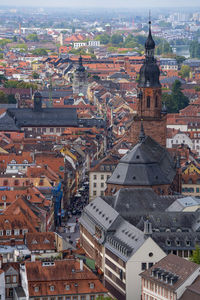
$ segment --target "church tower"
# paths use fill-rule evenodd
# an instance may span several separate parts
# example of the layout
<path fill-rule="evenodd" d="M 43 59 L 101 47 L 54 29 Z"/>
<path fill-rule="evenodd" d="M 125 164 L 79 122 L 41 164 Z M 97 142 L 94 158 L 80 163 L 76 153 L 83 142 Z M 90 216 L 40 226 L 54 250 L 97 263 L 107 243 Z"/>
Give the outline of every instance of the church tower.
<path fill-rule="evenodd" d="M 74 73 L 73 84 L 73 94 L 83 94 L 86 98 L 87 94 L 88 83 L 87 78 L 87 73 L 82 63 L 82 58 L 80 55 L 79 59 L 79 63 L 77 68 L 76 69 Z"/>
<path fill-rule="evenodd" d="M 138 103 L 137 114 L 131 126 L 130 133 L 130 140 L 136 144 L 140 129 L 140 123 L 141 119 L 143 120 L 144 128 L 147 135 L 150 136 L 160 144 L 163 146 L 166 146 L 166 112 L 162 110 L 162 104 L 161 95 L 162 97 L 161 85 L 159 79 L 160 75 L 160 71 L 154 56 L 155 43 L 152 37 L 151 28 L 151 23 L 149 20 L 149 33 L 147 39 L 145 43 L 145 59 L 143 64 L 140 70 L 140 74 L 138 88 Z"/>

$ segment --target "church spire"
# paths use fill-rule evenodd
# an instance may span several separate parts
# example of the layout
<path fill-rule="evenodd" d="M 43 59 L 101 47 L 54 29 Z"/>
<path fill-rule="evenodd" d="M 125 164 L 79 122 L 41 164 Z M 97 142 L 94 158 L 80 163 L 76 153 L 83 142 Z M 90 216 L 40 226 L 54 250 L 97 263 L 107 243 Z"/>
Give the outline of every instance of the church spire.
<path fill-rule="evenodd" d="M 145 43 L 145 60 L 142 67 L 141 66 L 140 72 L 139 87 L 148 87 L 146 88 L 153 87 L 161 87 L 159 80 L 160 73 L 158 65 L 156 64 L 156 60 L 154 57 L 155 42 L 154 42 L 151 31 L 151 21 L 149 21 L 149 31 L 147 39 Z"/>
<path fill-rule="evenodd" d="M 145 135 L 143 124 L 143 120 L 141 118 L 141 126 L 139 136 L 139 142 L 142 143 L 145 139 L 146 136 Z"/>
<path fill-rule="evenodd" d="M 82 57 L 80 54 L 79 60 L 79 64 L 76 70 L 80 72 L 84 72 L 85 70 L 85 69 L 82 62 Z"/>
<path fill-rule="evenodd" d="M 154 59 L 154 55 L 155 43 L 152 36 L 151 29 L 151 20 L 150 11 L 149 13 L 149 31 L 147 39 L 145 43 L 145 49 L 146 59 L 151 58 L 152 58 L 152 60 Z"/>

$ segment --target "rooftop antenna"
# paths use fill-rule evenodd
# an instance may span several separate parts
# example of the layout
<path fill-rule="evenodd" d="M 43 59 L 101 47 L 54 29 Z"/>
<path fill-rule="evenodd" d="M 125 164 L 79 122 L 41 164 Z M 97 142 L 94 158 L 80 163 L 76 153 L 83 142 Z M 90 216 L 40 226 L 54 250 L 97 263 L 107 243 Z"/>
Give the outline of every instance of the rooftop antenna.
<path fill-rule="evenodd" d="M 151 10 L 149 10 L 149 26 L 151 23 Z"/>

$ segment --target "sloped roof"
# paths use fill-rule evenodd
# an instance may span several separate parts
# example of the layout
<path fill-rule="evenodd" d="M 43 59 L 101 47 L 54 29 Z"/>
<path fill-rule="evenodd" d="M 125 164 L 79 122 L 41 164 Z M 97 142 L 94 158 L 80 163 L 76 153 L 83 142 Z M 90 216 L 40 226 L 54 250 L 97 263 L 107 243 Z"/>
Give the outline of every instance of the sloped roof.
<path fill-rule="evenodd" d="M 125 156 L 123 156 L 113 173 L 106 183 L 111 184 L 133 186 L 146 186 L 166 184 L 171 184 L 173 180 L 176 173 L 175 166 L 173 161 L 170 155 L 165 148 L 161 146 L 154 140 L 150 137 L 146 136 L 143 140 L 135 145 L 132 150 L 128 152 Z"/>
<path fill-rule="evenodd" d="M 183 284 L 199 267 L 199 265 L 194 263 L 175 255 L 171 254 L 170 254 L 162 259 L 151 268 L 147 270 L 142 273 L 142 277 L 150 279 L 152 281 L 156 282 L 161 281 L 152 275 L 152 269 L 159 268 L 163 270 L 165 270 L 165 272 L 169 272 L 178 276 L 178 279 L 175 284 L 170 285 L 169 283 L 164 283 L 166 282 L 162 281 L 162 285 L 166 286 L 167 288 L 171 290 L 175 290 Z"/>
<path fill-rule="evenodd" d="M 32 109 L 24 108 L 20 108 L 22 109 L 8 109 L 5 117 L 1 119 L 0 120 L 0 125 L 1 127 L 1 122 L 5 122 L 8 118 L 7 115 L 12 118 L 19 127 L 26 126 L 77 126 L 77 116 L 76 109 L 70 108 L 46 108 L 42 109 L 39 113 L 37 110 L 37 112 Z"/>

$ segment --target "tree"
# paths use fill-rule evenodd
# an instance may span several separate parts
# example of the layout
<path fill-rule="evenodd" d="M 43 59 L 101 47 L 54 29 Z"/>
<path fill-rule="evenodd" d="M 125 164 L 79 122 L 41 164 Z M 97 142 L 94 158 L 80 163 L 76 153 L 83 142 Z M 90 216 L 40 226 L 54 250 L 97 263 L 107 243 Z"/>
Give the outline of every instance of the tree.
<path fill-rule="evenodd" d="M 32 51 L 33 56 L 34 55 L 39 56 L 47 56 L 48 54 L 47 50 L 42 48 L 39 48 Z"/>
<path fill-rule="evenodd" d="M 3 47 L 7 44 L 11 42 L 11 40 L 9 39 L 1 39 L 0 42 L 0 46 Z"/>
<path fill-rule="evenodd" d="M 39 74 L 38 73 L 34 71 L 32 74 L 33 79 L 39 79 Z"/>
<path fill-rule="evenodd" d="M 34 34 L 29 34 L 27 37 L 28 40 L 36 42 L 39 41 L 37 34 L 33 33 Z"/>
<path fill-rule="evenodd" d="M 195 89 L 196 92 L 199 92 L 200 90 L 200 86 L 196 86 Z"/>
<path fill-rule="evenodd" d="M 120 43 L 123 43 L 123 39 L 122 35 L 118 34 L 113 34 L 111 38 L 111 43 L 114 45 L 120 45 Z"/>
<path fill-rule="evenodd" d="M 200 264 L 200 249 L 199 245 L 197 245 L 195 246 L 195 250 L 193 250 L 192 256 L 190 258 L 191 261 L 195 263 Z"/>
<path fill-rule="evenodd" d="M 189 104 L 189 99 L 183 93 L 181 87 L 181 83 L 179 80 L 175 80 L 172 86 L 171 94 L 166 94 L 166 93 L 162 95 L 162 102 L 165 103 L 168 112 L 171 113 L 178 113 L 178 112 Z"/>
<path fill-rule="evenodd" d="M 101 44 L 105 45 L 109 43 L 110 41 L 110 36 L 106 33 L 99 35 L 96 37 L 96 40 L 99 40 Z"/>
<path fill-rule="evenodd" d="M 0 103 L 8 103 L 8 100 L 6 94 L 2 91 L 0 91 Z"/>
<path fill-rule="evenodd" d="M 200 58 L 200 43 L 199 45 L 198 41 L 192 41 L 189 48 L 191 58 Z"/>
<path fill-rule="evenodd" d="M 17 37 L 15 35 L 12 40 L 14 41 L 12 42 L 17 42 Z"/>
<path fill-rule="evenodd" d="M 22 81 L 8 80 L 4 82 L 4 87 L 7 88 L 28 88 L 26 89 L 32 88 L 33 90 L 37 90 L 38 88 L 37 84 L 29 83 Z"/>
<path fill-rule="evenodd" d="M 169 43 L 168 42 L 163 40 L 156 48 L 155 52 L 157 55 L 169 53 L 172 53 L 172 49 Z"/>
<path fill-rule="evenodd" d="M 190 68 L 188 65 L 183 65 L 182 64 L 181 69 L 179 73 L 182 78 L 188 78 L 190 74 L 191 69 Z"/>
<path fill-rule="evenodd" d="M 6 75 L 0 74 L 0 84 L 7 80 L 8 79 L 4 76 Z"/>
<path fill-rule="evenodd" d="M 183 56 L 177 56 L 175 57 L 178 65 L 181 65 L 183 62 L 184 61 L 187 59 Z"/>

